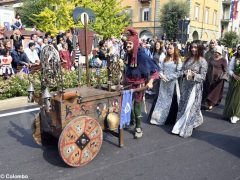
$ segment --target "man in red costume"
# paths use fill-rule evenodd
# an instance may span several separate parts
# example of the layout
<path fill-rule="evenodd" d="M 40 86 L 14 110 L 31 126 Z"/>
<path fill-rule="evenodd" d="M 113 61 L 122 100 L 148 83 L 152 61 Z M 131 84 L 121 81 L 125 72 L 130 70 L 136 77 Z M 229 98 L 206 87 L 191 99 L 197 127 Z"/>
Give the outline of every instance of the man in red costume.
<path fill-rule="evenodd" d="M 139 41 L 138 34 L 135 29 L 134 29 L 130 27 L 124 31 L 128 32 L 127 41 L 126 39 L 127 45 L 127 52 L 125 58 L 127 66 L 125 76 L 126 76 L 126 80 L 128 85 L 131 85 L 132 88 L 137 88 L 147 86 L 150 90 L 153 86 L 153 82 L 154 80 L 159 78 L 158 70 L 159 71 L 157 64 L 155 64 L 155 61 L 145 54 L 144 49 L 139 47 Z M 143 133 L 141 126 L 141 110 L 143 99 L 144 92 L 137 92 L 135 93 L 134 94 L 134 100 L 133 109 L 131 115 L 131 124 L 136 124 L 135 133 L 135 138 L 141 138 Z"/>

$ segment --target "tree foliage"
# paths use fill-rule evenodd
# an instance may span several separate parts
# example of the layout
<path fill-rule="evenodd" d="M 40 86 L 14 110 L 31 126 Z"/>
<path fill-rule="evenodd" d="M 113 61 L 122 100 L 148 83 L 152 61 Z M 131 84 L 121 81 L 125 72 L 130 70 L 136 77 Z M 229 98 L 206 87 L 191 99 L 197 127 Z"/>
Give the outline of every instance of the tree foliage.
<path fill-rule="evenodd" d="M 25 26 L 30 27 L 34 25 L 34 21 L 33 23 L 32 18 L 34 18 L 34 14 L 38 14 L 46 8 L 46 7 L 50 8 L 49 2 L 51 1 L 49 0 L 23 0 L 23 6 L 17 8 L 17 12 L 21 15 L 21 19 L 24 25 L 27 25 Z"/>
<path fill-rule="evenodd" d="M 119 36 L 125 27 L 129 25 L 130 22 L 127 19 L 127 14 L 122 10 L 124 10 L 121 6 L 121 2 L 116 0 L 102 0 L 99 6 L 96 7 L 96 14 L 97 18 L 96 19 L 96 23 L 92 25 L 93 29 L 99 34 L 101 35 L 106 39 L 111 37 L 112 36 L 120 37 Z"/>
<path fill-rule="evenodd" d="M 78 6 L 79 7 L 83 7 L 92 9 L 96 15 L 96 19 L 95 23 L 90 23 L 89 27 L 93 29 L 97 33 L 103 36 L 105 39 L 114 36 L 119 37 L 125 27 L 129 25 L 129 21 L 127 19 L 127 15 L 124 10 L 126 8 L 121 6 L 121 1 L 117 0 L 38 0 L 25 0 L 22 8 L 20 12 L 22 16 L 23 10 L 30 7 L 32 1 L 38 1 L 37 6 L 36 11 L 32 11 L 28 13 L 27 20 L 32 23 L 36 24 L 38 29 L 46 32 L 49 31 L 54 35 L 60 30 L 67 30 L 73 27 L 80 26 L 81 23 L 75 24 L 72 17 L 73 9 Z M 34 7 L 37 5 L 36 4 L 32 6 Z"/>
<path fill-rule="evenodd" d="M 224 36 L 221 40 L 222 44 L 227 47 L 232 48 L 232 47 L 236 47 L 240 40 L 239 41 L 239 37 L 236 32 L 232 31 L 228 32 L 227 31 L 224 35 Z"/>
<path fill-rule="evenodd" d="M 171 0 L 163 6 L 161 10 L 161 12 L 160 21 L 163 28 L 164 32 L 166 32 L 168 39 L 172 39 L 175 40 L 179 31 L 178 23 L 180 19 L 182 19 L 189 16 L 189 9 L 188 2 L 186 1 L 179 1 Z"/>
<path fill-rule="evenodd" d="M 37 26 L 37 28 L 45 32 L 51 32 L 51 34 L 56 35 L 60 29 L 65 31 L 71 28 L 72 27 L 74 27 L 74 23 L 72 18 L 72 14 L 71 13 L 74 7 L 74 5 L 70 3 L 66 0 L 58 0 L 58 2 L 53 0 L 50 3 L 50 4 L 52 8 L 50 8 L 46 7 L 45 9 L 38 14 L 34 14 L 32 19 L 31 17 L 31 19 Z"/>

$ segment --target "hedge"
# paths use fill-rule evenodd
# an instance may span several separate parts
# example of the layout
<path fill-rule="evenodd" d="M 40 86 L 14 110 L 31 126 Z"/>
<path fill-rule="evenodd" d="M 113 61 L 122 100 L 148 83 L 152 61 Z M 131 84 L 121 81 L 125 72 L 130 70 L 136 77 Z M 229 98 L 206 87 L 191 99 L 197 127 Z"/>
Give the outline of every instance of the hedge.
<path fill-rule="evenodd" d="M 6 80 L 0 77 L 0 100 L 6 99 L 9 98 L 23 96 L 27 96 L 28 94 L 27 90 L 29 86 L 30 82 L 32 82 L 35 90 L 35 94 L 40 92 L 41 82 L 41 73 L 39 72 L 35 72 L 37 73 L 26 75 L 28 74 L 17 74 L 7 79 Z M 76 71 L 64 71 L 63 74 L 63 85 L 64 89 L 69 88 L 73 88 L 78 86 L 78 72 Z M 107 73 L 106 69 L 102 69 L 101 71 L 100 78 L 100 83 L 102 84 L 106 84 L 107 82 Z M 90 75 L 90 81 L 92 86 L 98 85 L 97 84 L 97 77 L 95 72 L 91 72 Z M 86 75 L 87 74 L 83 73 L 81 78 L 80 85 L 85 85 L 86 83 Z M 49 90 L 56 90 L 53 88 Z"/>

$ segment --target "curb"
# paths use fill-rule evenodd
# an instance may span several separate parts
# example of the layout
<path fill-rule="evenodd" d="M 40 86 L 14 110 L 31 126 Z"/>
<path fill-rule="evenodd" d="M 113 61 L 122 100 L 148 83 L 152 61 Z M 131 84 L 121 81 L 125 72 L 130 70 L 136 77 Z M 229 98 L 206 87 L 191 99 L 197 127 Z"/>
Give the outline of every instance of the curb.
<path fill-rule="evenodd" d="M 0 113 L 6 112 L 9 111 L 16 111 L 16 110 L 24 108 L 24 109 L 33 108 L 39 107 L 37 103 L 28 103 L 27 97 L 25 96 L 21 97 L 17 97 L 11 98 L 4 100 L 0 100 Z"/>

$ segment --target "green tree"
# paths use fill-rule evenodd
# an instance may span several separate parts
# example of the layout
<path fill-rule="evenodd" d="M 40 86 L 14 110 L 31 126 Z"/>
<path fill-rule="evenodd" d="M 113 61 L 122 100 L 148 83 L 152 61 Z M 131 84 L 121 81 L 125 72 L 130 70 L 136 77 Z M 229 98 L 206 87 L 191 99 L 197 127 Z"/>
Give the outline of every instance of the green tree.
<path fill-rule="evenodd" d="M 162 7 L 161 12 L 160 21 L 163 28 L 164 32 L 166 32 L 168 39 L 173 39 L 174 41 L 177 37 L 178 32 L 179 34 L 179 29 L 178 24 L 179 20 L 189 16 L 189 6 L 187 1 L 181 1 L 169 0 L 171 1 L 167 3 Z"/>
<path fill-rule="evenodd" d="M 37 28 L 45 32 L 49 32 L 53 35 L 56 35 L 60 29 L 65 31 L 69 29 L 74 26 L 73 18 L 71 13 L 74 8 L 74 5 L 70 2 L 67 0 L 61 0 L 55 1 L 57 0 L 53 0 L 49 1 L 50 8 L 47 7 L 42 11 L 38 14 L 33 14 L 33 18 L 30 19 L 37 25 Z"/>
<path fill-rule="evenodd" d="M 102 0 L 100 4 L 96 8 L 96 16 L 97 16 L 95 24 L 92 24 L 93 29 L 99 34 L 103 36 L 105 40 L 106 39 L 112 37 L 112 36 L 119 37 L 122 32 L 123 32 L 124 28 L 130 24 L 130 22 L 127 15 L 124 10 L 126 8 L 121 7 L 121 1 L 115 0 Z"/>
<path fill-rule="evenodd" d="M 23 6 L 17 8 L 17 12 L 21 15 L 21 19 L 24 25 L 27 25 L 25 26 L 30 27 L 34 25 L 34 21 L 33 23 L 32 18 L 34 18 L 34 14 L 38 14 L 43 11 L 45 7 L 46 7 L 50 8 L 49 4 L 50 0 L 23 0 Z"/>
<path fill-rule="evenodd" d="M 236 47 L 236 46 L 239 42 L 239 37 L 236 32 L 231 31 L 229 32 L 224 33 L 224 37 L 221 39 L 221 43 L 225 46 L 230 48 L 235 47 Z"/>
<path fill-rule="evenodd" d="M 38 11 L 30 12 L 27 19 L 30 20 L 31 24 L 36 24 L 38 29 L 46 32 L 47 31 L 51 32 L 52 34 L 56 34 L 58 30 L 67 30 L 73 27 L 80 26 L 80 23 L 74 24 L 72 16 L 73 9 L 77 6 L 88 8 L 92 9 L 96 15 L 96 20 L 94 23 L 90 23 L 89 27 L 93 29 L 97 33 L 104 37 L 105 39 L 109 38 L 113 36 L 119 37 L 125 27 L 129 25 L 129 20 L 125 11 L 125 7 L 121 7 L 121 1 L 117 0 L 46 0 L 38 0 L 43 3 L 38 3 Z M 29 8 L 31 0 L 25 0 L 24 6 L 27 4 Z M 42 2 L 47 2 L 47 5 L 45 7 L 41 6 L 45 3 Z M 21 10 L 26 9 L 25 6 Z M 38 1 L 34 0 L 32 1 Z M 98 3 L 95 2 L 98 1 Z"/>

